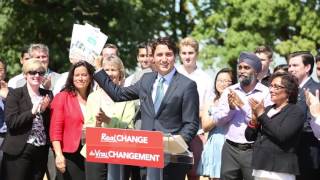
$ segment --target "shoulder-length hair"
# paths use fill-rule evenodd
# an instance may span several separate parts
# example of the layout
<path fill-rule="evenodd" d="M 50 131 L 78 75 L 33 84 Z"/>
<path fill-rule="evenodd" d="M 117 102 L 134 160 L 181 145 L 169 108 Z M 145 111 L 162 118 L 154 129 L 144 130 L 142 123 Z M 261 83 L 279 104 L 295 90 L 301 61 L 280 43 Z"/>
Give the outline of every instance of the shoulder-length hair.
<path fill-rule="evenodd" d="M 79 61 L 73 65 L 69 71 L 69 72 L 65 86 L 63 90 L 69 92 L 71 92 L 75 94 L 77 90 L 73 83 L 74 72 L 76 68 L 80 67 L 82 66 L 86 68 L 90 77 L 90 82 L 88 88 L 86 92 L 86 97 L 88 96 L 93 86 L 93 75 L 95 71 L 94 67 L 92 65 L 85 61 Z"/>

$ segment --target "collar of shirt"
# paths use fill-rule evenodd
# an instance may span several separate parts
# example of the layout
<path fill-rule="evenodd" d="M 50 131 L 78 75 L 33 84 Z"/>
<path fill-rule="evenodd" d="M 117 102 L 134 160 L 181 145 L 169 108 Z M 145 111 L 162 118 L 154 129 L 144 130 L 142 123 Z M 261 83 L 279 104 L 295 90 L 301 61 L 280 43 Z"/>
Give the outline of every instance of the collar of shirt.
<path fill-rule="evenodd" d="M 301 88 L 308 82 L 311 77 L 310 76 L 304 80 L 300 83 L 299 88 Z"/>
<path fill-rule="evenodd" d="M 271 75 L 270 70 L 268 70 L 267 74 L 263 77 L 261 77 L 263 78 L 258 81 L 260 82 L 265 79 L 268 79 Z"/>
<path fill-rule="evenodd" d="M 199 68 L 200 69 L 197 65 L 194 71 L 190 73 L 187 72 L 183 65 L 181 65 L 177 67 L 177 71 L 182 74 L 188 77 L 193 76 L 193 75 L 198 73 Z"/>
<path fill-rule="evenodd" d="M 53 73 L 55 72 L 53 71 L 52 70 L 48 68 L 46 72 L 46 74 L 47 76 L 52 74 Z"/>
<path fill-rule="evenodd" d="M 241 143 L 251 143 L 246 140 L 245 135 L 245 130 L 247 126 L 247 123 L 251 120 L 252 112 L 248 99 L 253 98 L 259 101 L 263 101 L 265 106 L 269 105 L 271 102 L 270 98 L 269 89 L 265 86 L 258 82 L 255 87 L 251 91 L 247 93 L 241 88 L 240 83 L 236 84 L 228 87 L 222 94 L 218 102 L 218 104 L 213 110 L 213 119 L 217 121 L 217 126 L 226 126 L 226 138 L 234 142 Z M 241 108 L 237 108 L 234 110 L 229 110 L 229 104 L 228 99 L 229 89 L 234 90 L 236 94 L 237 94 L 244 104 Z"/>
<path fill-rule="evenodd" d="M 234 89 L 236 89 L 242 92 L 247 95 L 249 95 L 255 92 L 256 91 L 261 91 L 259 92 L 265 91 L 263 90 L 267 87 L 265 86 L 259 82 L 257 82 L 256 86 L 249 92 L 245 92 L 242 88 L 240 84 L 241 83 L 238 83 L 234 85 Z"/>
<path fill-rule="evenodd" d="M 164 76 L 162 76 L 159 74 L 157 75 L 157 79 L 155 81 L 153 85 L 152 96 L 153 102 L 155 99 L 157 86 L 160 78 L 163 77 L 165 80 L 163 86 L 164 90 L 164 94 L 165 94 L 173 77 L 173 76 L 176 71 L 176 70 L 174 67 L 173 70 Z"/>
<path fill-rule="evenodd" d="M 176 72 L 176 68 L 173 68 L 172 71 L 171 71 L 167 74 L 164 76 L 163 76 L 158 73 L 156 81 L 157 83 L 162 76 L 165 80 L 164 84 L 165 84 L 169 85 L 172 79 L 175 72 Z"/>
<path fill-rule="evenodd" d="M 241 88 L 240 83 L 238 83 L 234 85 L 230 86 L 233 89 L 237 90 L 241 92 L 246 96 L 251 96 L 249 95 L 261 92 L 263 95 L 263 97 L 261 97 L 258 99 L 255 100 L 264 100 L 264 103 L 265 107 L 273 104 L 273 102 L 271 100 L 270 93 L 268 87 L 264 86 L 262 83 L 258 82 L 252 91 L 251 91 L 247 93 Z"/>

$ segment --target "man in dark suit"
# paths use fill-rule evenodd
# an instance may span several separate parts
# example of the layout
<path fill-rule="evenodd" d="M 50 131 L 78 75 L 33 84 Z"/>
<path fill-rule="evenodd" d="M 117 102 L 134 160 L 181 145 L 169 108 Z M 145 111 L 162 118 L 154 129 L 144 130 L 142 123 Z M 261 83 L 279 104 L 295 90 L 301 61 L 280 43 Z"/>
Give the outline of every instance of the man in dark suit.
<path fill-rule="evenodd" d="M 6 135 L 7 127 L 5 123 L 4 113 L 5 101 L 6 98 L 9 91 L 9 89 L 6 82 L 5 83 L 6 73 L 7 67 L 5 61 L 2 59 L 0 59 L 0 148 L 2 144 L 5 136 Z M 0 149 L 0 180 L 1 178 L 2 162 L 3 156 L 3 152 L 1 148 Z"/>
<path fill-rule="evenodd" d="M 100 70 L 93 77 L 114 101 L 125 101 L 137 99 L 140 99 L 142 127 L 143 130 L 151 130 L 160 131 L 164 133 L 170 133 L 174 135 L 181 135 L 188 144 L 196 134 L 199 126 L 199 100 L 196 83 L 176 71 L 174 66 L 176 53 L 177 49 L 174 43 L 168 38 L 158 38 L 152 46 L 152 50 L 155 66 L 157 72 L 152 72 L 144 74 L 138 82 L 128 87 L 122 87 L 116 86 L 104 71 Z M 186 174 L 190 167 L 189 165 L 169 163 L 163 170 L 163 180 L 184 180 Z M 148 176 L 147 179 L 155 179 L 157 171 L 153 170 L 154 173 L 152 177 Z"/>
<path fill-rule="evenodd" d="M 300 142 L 298 153 L 300 171 L 300 175 L 296 178 L 299 180 L 316 180 L 320 179 L 320 144 L 318 140 L 314 135 L 310 126 L 310 121 L 312 117 L 310 114 L 308 107 L 305 100 L 304 89 L 308 89 L 314 94 L 316 89 L 320 89 L 320 85 L 317 83 L 310 77 L 313 71 L 314 63 L 314 59 L 313 55 L 309 52 L 305 51 L 300 51 L 289 54 L 288 59 L 288 64 L 289 66 L 288 71 L 298 79 L 299 85 L 299 92 L 297 104 L 303 110 L 305 122 Z"/>

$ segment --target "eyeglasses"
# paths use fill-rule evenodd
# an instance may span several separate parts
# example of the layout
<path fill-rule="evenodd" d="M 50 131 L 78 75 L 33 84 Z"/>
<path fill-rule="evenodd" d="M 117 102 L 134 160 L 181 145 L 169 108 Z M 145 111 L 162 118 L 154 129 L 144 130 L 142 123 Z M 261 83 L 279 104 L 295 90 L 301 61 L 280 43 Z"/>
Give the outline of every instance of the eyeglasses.
<path fill-rule="evenodd" d="M 28 74 L 33 75 L 39 74 L 37 75 L 41 76 L 44 76 L 45 75 L 45 71 L 29 71 Z"/>
<path fill-rule="evenodd" d="M 284 86 L 274 84 L 270 84 L 269 87 L 269 89 L 274 88 L 272 89 L 279 90 L 285 88 Z"/>
<path fill-rule="evenodd" d="M 224 84 L 228 83 L 232 83 L 232 81 L 228 80 L 217 80 L 217 82 L 224 83 Z"/>

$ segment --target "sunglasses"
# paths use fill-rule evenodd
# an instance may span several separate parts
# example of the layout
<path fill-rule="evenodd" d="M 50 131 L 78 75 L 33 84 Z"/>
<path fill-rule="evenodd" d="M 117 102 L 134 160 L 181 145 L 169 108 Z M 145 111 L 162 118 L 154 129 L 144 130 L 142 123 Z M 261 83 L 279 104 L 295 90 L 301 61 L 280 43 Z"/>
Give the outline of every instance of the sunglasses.
<path fill-rule="evenodd" d="M 45 71 L 29 71 L 28 74 L 33 75 L 39 74 L 37 75 L 41 76 L 44 76 L 45 75 Z"/>

